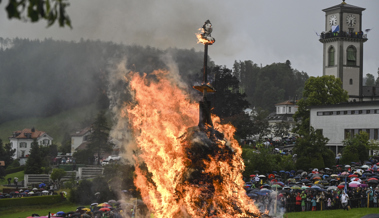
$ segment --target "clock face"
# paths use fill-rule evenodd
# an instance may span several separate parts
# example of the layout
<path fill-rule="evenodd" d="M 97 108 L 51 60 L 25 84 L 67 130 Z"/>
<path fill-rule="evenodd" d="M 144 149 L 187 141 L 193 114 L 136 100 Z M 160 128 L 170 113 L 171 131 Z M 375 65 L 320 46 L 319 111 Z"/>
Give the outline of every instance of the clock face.
<path fill-rule="evenodd" d="M 337 23 L 337 16 L 335 15 L 331 15 L 329 20 L 329 24 L 332 26 L 335 26 Z"/>
<path fill-rule="evenodd" d="M 354 26 L 356 23 L 356 17 L 354 15 L 350 14 L 348 16 L 347 14 L 346 21 L 348 26 L 350 27 L 354 27 Z"/>

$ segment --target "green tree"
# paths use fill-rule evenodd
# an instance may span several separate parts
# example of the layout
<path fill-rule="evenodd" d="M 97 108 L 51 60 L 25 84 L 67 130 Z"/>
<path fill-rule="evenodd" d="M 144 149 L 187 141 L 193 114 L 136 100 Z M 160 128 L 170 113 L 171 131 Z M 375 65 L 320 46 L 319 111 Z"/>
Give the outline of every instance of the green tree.
<path fill-rule="evenodd" d="M 50 178 L 54 181 L 58 181 L 59 183 L 61 179 L 67 174 L 65 170 L 57 168 L 54 168 L 50 176 Z"/>
<path fill-rule="evenodd" d="M 64 135 L 63 139 L 62 140 L 60 148 L 59 146 L 59 151 L 63 153 L 63 154 L 70 153 L 71 153 L 71 137 L 69 133 L 67 131 Z"/>
<path fill-rule="evenodd" d="M 324 137 L 320 131 L 315 131 L 311 126 L 310 132 L 302 137 L 300 137 L 296 140 L 296 144 L 293 150 L 294 154 L 298 154 L 297 155 L 296 167 L 299 169 L 318 168 L 330 167 L 334 164 L 335 160 L 335 156 L 333 152 L 325 146 L 329 140 L 328 138 Z"/>
<path fill-rule="evenodd" d="M 366 73 L 366 76 L 365 81 L 366 79 L 365 85 L 368 86 L 375 86 L 375 79 L 373 75 L 368 73 L 367 75 Z"/>
<path fill-rule="evenodd" d="M 215 75 L 215 79 L 213 85 L 216 91 L 210 98 L 212 102 L 212 106 L 213 108 L 212 112 L 221 118 L 230 117 L 242 113 L 244 109 L 245 109 L 250 105 L 246 99 L 246 95 L 239 92 L 240 91 L 239 80 L 233 75 L 231 70 L 224 67 L 217 66 L 212 69 L 211 75 Z"/>
<path fill-rule="evenodd" d="M 66 7 L 69 6 L 69 2 L 66 0 L 10 0 L 6 8 L 7 13 L 9 19 L 15 18 L 16 19 L 25 20 L 33 22 L 37 22 L 41 19 L 48 21 L 48 27 L 54 24 L 57 19 L 60 27 L 68 26 L 71 27 L 71 22 L 69 17 L 66 12 Z M 0 0 L 0 4 L 2 1 Z"/>
<path fill-rule="evenodd" d="M 362 164 L 369 158 L 369 150 L 370 146 L 369 143 L 369 137 L 367 133 L 362 131 L 360 133 L 343 141 L 344 147 L 345 145 L 342 155 L 341 161 L 342 163 L 346 163 L 355 162 L 359 160 Z"/>
<path fill-rule="evenodd" d="M 258 135 L 259 140 L 261 140 L 263 136 L 265 136 L 270 133 L 268 120 L 267 117 L 269 113 L 269 112 L 260 108 L 258 108 L 257 110 L 256 108 L 256 112 L 253 116 L 253 121 L 254 125 L 253 126 L 253 130 L 252 134 L 254 135 Z"/>
<path fill-rule="evenodd" d="M 333 76 L 324 76 L 320 77 L 311 77 L 307 80 L 305 85 L 303 94 L 303 98 L 298 101 L 298 109 L 295 113 L 293 117 L 296 122 L 293 132 L 294 132 L 300 135 L 307 135 L 310 131 L 310 112 L 309 107 L 311 106 L 322 105 L 335 104 L 348 101 L 348 96 L 347 91 L 342 88 L 342 83 L 340 79 Z"/>
<path fill-rule="evenodd" d="M 283 122 L 275 123 L 274 128 L 274 135 L 277 137 L 282 137 L 282 138 L 288 135 L 289 133 L 290 128 L 290 124 L 287 122 L 281 121 Z"/>
<path fill-rule="evenodd" d="M 43 170 L 42 169 L 41 167 L 43 167 L 43 158 L 41 150 L 35 138 L 34 140 L 31 144 L 31 147 L 30 154 L 26 162 L 25 170 L 25 174 L 41 174 Z"/>
<path fill-rule="evenodd" d="M 10 143 L 5 144 L 5 146 L 3 146 L 3 143 L 1 139 L 0 140 L 0 160 L 1 160 L 5 162 L 5 168 L 7 168 L 13 161 L 13 157 L 16 151 L 16 149 L 12 149 L 12 147 Z"/>
<path fill-rule="evenodd" d="M 98 160 L 98 165 L 100 165 L 100 156 L 102 152 L 111 152 L 113 148 L 113 146 L 109 141 L 109 132 L 110 128 L 108 127 L 107 122 L 104 111 L 100 111 L 95 120 L 95 121 L 92 126 L 92 131 L 89 137 L 88 151 L 89 150 L 93 154 L 97 154 Z"/>

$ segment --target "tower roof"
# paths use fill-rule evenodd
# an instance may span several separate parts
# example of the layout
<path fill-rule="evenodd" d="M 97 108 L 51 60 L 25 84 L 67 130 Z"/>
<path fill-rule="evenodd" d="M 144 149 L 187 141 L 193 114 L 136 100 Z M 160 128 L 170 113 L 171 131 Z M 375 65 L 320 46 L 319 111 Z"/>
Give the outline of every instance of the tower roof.
<path fill-rule="evenodd" d="M 357 12 L 361 12 L 365 10 L 365 8 L 363 8 L 356 6 L 345 3 L 345 1 L 343 1 L 343 2 L 339 4 L 322 10 L 322 11 L 326 12 L 338 10 L 339 11 L 344 11 L 353 12 L 351 11 Z"/>

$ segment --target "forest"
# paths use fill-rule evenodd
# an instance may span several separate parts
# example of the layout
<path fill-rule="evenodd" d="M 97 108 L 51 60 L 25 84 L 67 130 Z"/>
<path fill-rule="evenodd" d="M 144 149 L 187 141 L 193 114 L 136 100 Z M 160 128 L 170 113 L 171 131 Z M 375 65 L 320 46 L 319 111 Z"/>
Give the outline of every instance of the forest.
<path fill-rule="evenodd" d="M 18 38 L 12 39 L 0 38 L 0 123 L 17 119 L 31 117 L 47 117 L 69 109 L 95 103 L 99 109 L 109 108 L 108 94 L 111 89 L 118 89 L 124 99 L 129 97 L 128 93 L 124 93 L 126 83 L 110 86 L 110 78 L 114 72 L 115 66 L 126 59 L 126 69 L 142 73 L 150 74 L 153 70 L 170 68 L 168 59 L 175 63 L 180 76 L 186 85 L 192 96 L 198 94 L 191 87 L 195 84 L 201 83 L 202 77 L 203 53 L 194 50 L 171 48 L 162 50 L 151 47 L 145 47 L 134 45 L 126 45 L 100 41 L 80 40 L 79 42 L 59 41 L 51 39 L 37 40 L 22 39 Z M 276 103 L 295 97 L 300 98 L 305 82 L 308 78 L 307 73 L 293 69 L 289 60 L 282 63 L 275 63 L 262 67 L 250 60 L 242 61 L 235 61 L 233 69 L 228 69 L 220 63 L 216 65 L 209 57 L 208 65 L 211 79 L 209 81 L 215 82 L 216 76 L 221 72 L 231 77 L 234 84 L 222 83 L 215 85 L 219 88 L 222 84 L 226 90 L 233 86 L 234 92 L 238 92 L 247 100 L 248 104 L 243 104 L 243 108 L 250 107 L 261 108 L 270 112 L 274 111 Z"/>

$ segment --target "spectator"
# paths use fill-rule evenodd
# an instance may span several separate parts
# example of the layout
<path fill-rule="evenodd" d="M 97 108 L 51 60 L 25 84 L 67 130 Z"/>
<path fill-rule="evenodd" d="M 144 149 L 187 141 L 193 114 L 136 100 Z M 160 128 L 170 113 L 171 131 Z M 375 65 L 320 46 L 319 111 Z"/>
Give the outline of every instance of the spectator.
<path fill-rule="evenodd" d="M 344 190 L 341 196 L 341 201 L 342 207 L 345 211 L 345 209 L 348 210 L 348 207 L 347 206 L 349 197 L 347 193 L 346 194 Z"/>
<path fill-rule="evenodd" d="M 11 178 L 8 178 L 7 181 L 8 181 L 8 185 L 12 184 L 11 183 Z"/>
<path fill-rule="evenodd" d="M 317 202 L 316 204 L 316 199 L 314 196 L 312 200 L 311 199 L 312 207 L 312 211 L 316 211 L 316 206 Z"/>
<path fill-rule="evenodd" d="M 327 208 L 330 209 L 331 209 L 332 203 L 331 199 L 329 198 L 328 197 L 327 204 Z"/>

